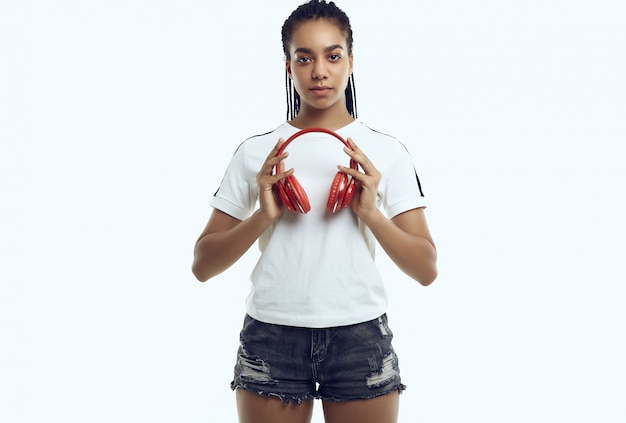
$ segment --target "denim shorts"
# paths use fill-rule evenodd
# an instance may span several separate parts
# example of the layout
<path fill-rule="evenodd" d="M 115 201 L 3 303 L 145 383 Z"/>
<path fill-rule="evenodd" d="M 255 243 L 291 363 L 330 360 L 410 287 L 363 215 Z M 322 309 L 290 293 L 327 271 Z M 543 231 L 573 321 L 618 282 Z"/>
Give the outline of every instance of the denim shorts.
<path fill-rule="evenodd" d="M 374 398 L 395 391 L 401 392 L 406 388 L 401 382 L 398 360 L 391 343 L 393 335 L 389 328 L 386 314 L 367 322 L 346 326 L 316 329 L 286 326 L 264 323 L 246 315 L 241 333 L 232 389 L 239 388 L 262 395 L 279 398 L 285 403 L 299 404 L 304 400 L 321 399 L 325 401 L 343 401 Z"/>

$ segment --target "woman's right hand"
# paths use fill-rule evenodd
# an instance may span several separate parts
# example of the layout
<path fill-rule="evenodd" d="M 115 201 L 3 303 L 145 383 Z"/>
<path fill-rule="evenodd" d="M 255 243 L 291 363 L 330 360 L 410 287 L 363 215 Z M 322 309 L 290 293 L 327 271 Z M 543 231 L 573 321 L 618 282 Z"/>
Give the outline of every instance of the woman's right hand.
<path fill-rule="evenodd" d="M 295 169 L 284 170 L 284 165 L 283 160 L 288 156 L 288 152 L 284 151 L 281 155 L 276 155 L 284 141 L 281 137 L 278 142 L 267 157 L 263 165 L 256 178 L 259 194 L 260 212 L 272 220 L 278 219 L 282 214 L 284 207 L 275 194 L 273 187 L 275 183 L 282 180 L 293 173 Z M 278 164 L 278 173 L 274 175 L 274 169 Z"/>
<path fill-rule="evenodd" d="M 206 226 L 195 245 L 194 252 L 194 261 L 192 265 L 192 271 L 198 280 L 205 281 L 219 274 L 228 268 L 239 259 L 271 224 L 283 214 L 283 206 L 278 198 L 274 195 L 273 185 L 293 173 L 293 169 L 285 171 L 282 161 L 288 156 L 287 151 L 277 157 L 278 150 L 285 140 L 281 138 L 267 157 L 256 178 L 259 192 L 260 208 L 244 221 L 239 220 L 218 209 L 214 210 Z M 275 176 L 273 170 L 278 164 L 279 173 Z"/>

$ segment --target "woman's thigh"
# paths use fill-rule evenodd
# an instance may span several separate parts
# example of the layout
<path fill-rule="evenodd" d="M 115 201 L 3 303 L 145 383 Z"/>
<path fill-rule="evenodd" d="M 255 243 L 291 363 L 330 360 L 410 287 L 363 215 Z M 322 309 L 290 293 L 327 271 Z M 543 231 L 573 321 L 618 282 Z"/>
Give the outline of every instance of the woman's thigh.
<path fill-rule="evenodd" d="M 313 405 L 313 401 L 309 400 L 303 401 L 299 404 L 292 403 L 286 404 L 279 398 L 263 396 L 241 389 L 236 389 L 236 397 L 238 414 L 240 423 L 310 423 L 312 417 Z"/>
<path fill-rule="evenodd" d="M 345 401 L 340 402 L 324 401 L 323 405 L 325 420 L 326 423 L 397 423 L 399 404 L 399 393 L 395 391 L 388 394 L 370 399 Z"/>

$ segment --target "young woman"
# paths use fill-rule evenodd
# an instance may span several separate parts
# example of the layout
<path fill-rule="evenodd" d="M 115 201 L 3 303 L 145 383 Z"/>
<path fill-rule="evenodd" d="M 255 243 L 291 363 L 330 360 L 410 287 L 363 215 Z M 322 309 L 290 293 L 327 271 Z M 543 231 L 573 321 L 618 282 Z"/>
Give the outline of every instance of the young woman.
<path fill-rule="evenodd" d="M 203 282 L 232 266 L 257 240 L 262 254 L 250 277 L 252 281 L 232 385 L 236 393 L 239 421 L 245 423 L 311 421 L 314 398 L 321 398 L 326 422 L 392 423 L 397 421 L 399 393 L 404 389 L 387 319 L 384 283 L 374 264 L 374 247 L 377 242 L 403 271 L 423 285 L 429 285 L 436 277 L 436 252 L 424 215 L 425 200 L 411 158 L 405 148 L 394 138 L 374 131 L 357 120 L 353 78 L 352 31 L 348 17 L 332 1 L 312 0 L 294 10 L 282 28 L 289 120 L 270 133 L 249 138 L 239 146 L 211 203 L 214 210 L 194 249 L 193 274 Z M 335 195 L 341 198 L 337 207 L 330 198 Z"/>

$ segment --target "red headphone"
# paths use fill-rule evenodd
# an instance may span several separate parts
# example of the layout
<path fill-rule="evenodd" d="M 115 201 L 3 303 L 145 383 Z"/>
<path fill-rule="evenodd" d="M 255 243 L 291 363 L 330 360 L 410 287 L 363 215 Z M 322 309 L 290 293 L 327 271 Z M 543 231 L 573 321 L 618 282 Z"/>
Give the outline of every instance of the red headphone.
<path fill-rule="evenodd" d="M 293 174 L 275 184 L 280 199 L 289 211 L 293 213 L 306 213 L 311 210 L 309 200 L 304 190 Z M 355 189 L 355 180 L 343 172 L 338 171 L 332 182 L 326 207 L 328 211 L 333 213 L 343 208 L 348 207 L 354 195 Z M 323 128 L 307 128 L 299 131 L 292 135 L 283 143 L 276 155 L 282 154 L 288 144 L 301 135 L 311 132 L 321 132 L 329 134 L 335 137 L 351 150 L 351 148 L 347 141 L 333 131 Z M 357 169 L 359 165 L 352 159 L 350 159 L 350 168 Z M 275 167 L 275 174 L 278 174 L 278 163 Z"/>

